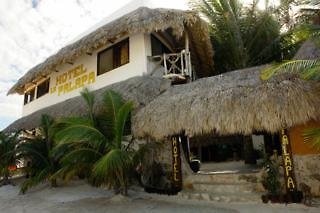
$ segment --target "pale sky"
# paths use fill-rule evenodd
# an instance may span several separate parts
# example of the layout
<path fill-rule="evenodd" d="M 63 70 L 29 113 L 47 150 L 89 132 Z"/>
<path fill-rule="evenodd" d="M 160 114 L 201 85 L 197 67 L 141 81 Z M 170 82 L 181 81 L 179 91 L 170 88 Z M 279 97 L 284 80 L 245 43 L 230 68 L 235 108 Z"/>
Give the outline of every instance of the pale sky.
<path fill-rule="evenodd" d="M 132 1 L 130 0 L 0 0 L 0 93 L 0 130 L 4 128 L 12 122 L 22 116 L 23 96 L 15 95 L 5 96 L 10 87 L 31 68 L 40 63 L 85 31 L 118 9 Z M 187 9 L 187 0 L 143 0 L 152 6 L 183 9 Z"/>

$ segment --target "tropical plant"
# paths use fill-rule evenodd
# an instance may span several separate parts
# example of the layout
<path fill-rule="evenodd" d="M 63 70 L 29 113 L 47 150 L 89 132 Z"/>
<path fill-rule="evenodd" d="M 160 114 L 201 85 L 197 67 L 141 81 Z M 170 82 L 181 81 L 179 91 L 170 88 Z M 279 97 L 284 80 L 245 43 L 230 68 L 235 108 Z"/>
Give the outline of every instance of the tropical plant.
<path fill-rule="evenodd" d="M 53 126 L 54 122 L 52 118 L 47 115 L 42 115 L 41 120 L 41 125 L 38 133 L 35 137 L 31 135 L 23 137 L 20 145 L 18 146 L 17 151 L 19 153 L 19 157 L 24 160 L 27 164 L 26 170 L 28 174 L 29 178 L 24 181 L 21 186 L 21 192 L 24 193 L 30 188 L 37 185 L 49 179 L 52 187 L 56 187 L 57 183 L 56 179 L 51 176 L 58 170 L 58 162 L 55 158 L 51 153 L 54 145 L 53 142 Z"/>
<path fill-rule="evenodd" d="M 281 192 L 281 187 L 280 176 L 281 178 L 280 171 L 280 161 L 281 161 L 278 157 L 276 153 L 275 153 L 271 156 L 265 156 L 263 162 L 262 183 L 262 184 L 269 194 L 275 196 L 279 195 Z"/>
<path fill-rule="evenodd" d="M 61 168 L 56 174 L 67 180 L 76 175 L 85 173 L 90 182 L 95 186 L 106 185 L 120 191 L 123 194 L 127 194 L 129 172 L 133 165 L 133 159 L 134 153 L 130 147 L 131 143 L 123 144 L 123 137 L 133 104 L 132 102 L 124 102 L 121 96 L 117 93 L 111 90 L 106 91 L 103 96 L 104 108 L 103 112 L 97 115 L 94 112 L 94 96 L 86 88 L 81 94 L 85 101 L 88 107 L 88 115 L 85 117 L 76 117 L 63 119 L 58 123 L 59 127 L 63 126 L 62 130 L 58 131 L 55 137 L 57 143 L 56 152 L 61 148 L 68 147 L 68 152 L 61 158 Z"/>
<path fill-rule="evenodd" d="M 316 149 L 320 150 L 320 128 L 308 128 L 310 129 L 306 129 L 303 134 L 304 140 L 307 143 L 311 143 Z"/>
<path fill-rule="evenodd" d="M 19 132 L 8 134 L 6 134 L 2 132 L 0 132 L 0 178 L 2 177 L 2 180 L 0 179 L 0 185 L 6 185 L 11 183 L 10 179 L 9 181 L 10 176 L 10 172 L 9 168 L 12 166 L 16 167 L 16 165 L 19 161 L 17 157 L 16 151 L 15 149 L 19 142 L 18 138 L 19 136 Z"/>
<path fill-rule="evenodd" d="M 257 6 L 258 1 L 252 1 L 251 7 L 246 7 L 241 4 L 239 0 L 194 0 L 191 5 L 195 9 L 199 11 L 209 22 L 212 43 L 215 51 L 215 69 L 220 73 L 255 65 L 262 64 L 278 59 L 281 55 L 277 54 L 276 56 L 272 53 L 280 51 L 274 49 L 280 49 L 280 25 L 270 10 L 259 10 Z"/>
<path fill-rule="evenodd" d="M 292 60 L 272 65 L 261 72 L 261 77 L 263 80 L 267 80 L 276 75 L 289 73 L 297 75 L 301 78 L 306 80 L 310 80 L 319 81 L 320 79 L 320 59 L 314 59 L 310 60 Z M 320 148 L 320 128 L 312 128 L 305 130 L 303 134 L 305 142 L 313 143 L 313 146 Z M 320 26 L 315 26 L 311 34 L 311 38 L 316 45 L 320 45 Z"/>

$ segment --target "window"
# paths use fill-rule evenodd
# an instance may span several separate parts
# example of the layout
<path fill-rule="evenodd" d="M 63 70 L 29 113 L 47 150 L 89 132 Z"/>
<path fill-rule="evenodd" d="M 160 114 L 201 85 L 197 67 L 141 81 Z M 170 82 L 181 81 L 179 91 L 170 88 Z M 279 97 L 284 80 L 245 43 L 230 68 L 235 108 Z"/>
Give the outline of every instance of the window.
<path fill-rule="evenodd" d="M 153 35 L 151 35 L 151 44 L 152 52 L 152 56 L 161 55 L 164 53 L 171 53 L 171 52 L 168 47 L 163 44 L 160 40 Z"/>
<path fill-rule="evenodd" d="M 25 93 L 24 100 L 24 104 L 25 104 L 29 103 L 33 101 L 35 97 L 35 88 L 32 89 Z"/>
<path fill-rule="evenodd" d="M 123 65 L 129 63 L 129 39 L 125 39 L 127 40 L 122 41 L 103 51 L 99 53 L 98 54 L 98 63 L 97 61 L 98 67 L 98 75 L 100 75 L 114 69 Z"/>
<path fill-rule="evenodd" d="M 50 79 L 48 79 L 38 85 L 37 88 L 37 98 L 38 98 L 48 93 L 49 91 L 49 85 Z"/>

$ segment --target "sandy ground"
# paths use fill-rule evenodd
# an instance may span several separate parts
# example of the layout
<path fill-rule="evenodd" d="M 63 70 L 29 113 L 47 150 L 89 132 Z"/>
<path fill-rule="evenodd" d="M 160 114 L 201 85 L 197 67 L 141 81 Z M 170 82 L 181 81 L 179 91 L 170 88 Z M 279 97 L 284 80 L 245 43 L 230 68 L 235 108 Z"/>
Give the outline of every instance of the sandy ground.
<path fill-rule="evenodd" d="M 96 188 L 92 187 L 81 181 L 74 181 L 76 182 L 56 188 L 51 188 L 44 184 L 37 187 L 31 190 L 25 195 L 19 195 L 19 186 L 6 186 L 0 187 L 0 213 L 72 213 L 95 212 L 99 213 L 106 212 L 114 212 L 118 213 L 125 212 L 139 213 L 144 212 L 149 213 L 172 212 L 177 213 L 181 212 L 186 213 L 197 212 L 226 213 L 241 212 L 245 213 L 252 212 L 257 212 L 261 213 L 268 212 L 280 213 L 285 212 L 309 212 L 320 213 L 320 207 L 308 207 L 298 204 L 292 204 L 288 205 L 278 204 L 246 203 L 221 203 L 184 200 L 176 196 L 170 196 L 144 193 L 140 188 L 131 189 L 129 192 L 129 197 L 124 197 L 120 195 L 115 195 L 110 191 L 106 189 Z"/>

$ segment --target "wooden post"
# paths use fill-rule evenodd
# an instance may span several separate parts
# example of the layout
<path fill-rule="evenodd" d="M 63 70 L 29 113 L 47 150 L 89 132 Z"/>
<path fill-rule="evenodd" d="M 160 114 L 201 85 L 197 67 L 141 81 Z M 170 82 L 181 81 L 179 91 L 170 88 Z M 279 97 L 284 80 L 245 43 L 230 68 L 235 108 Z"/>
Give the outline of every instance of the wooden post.
<path fill-rule="evenodd" d="M 185 32 L 185 48 L 186 52 L 189 52 L 189 37 L 187 32 Z"/>
<path fill-rule="evenodd" d="M 192 71 L 191 58 L 190 53 L 189 40 L 189 36 L 187 32 L 185 32 L 185 58 L 187 73 L 189 76 L 191 80 L 193 80 Z"/>
<path fill-rule="evenodd" d="M 286 192 L 289 193 L 296 192 L 297 190 L 296 186 L 297 187 L 295 178 L 294 174 L 293 163 L 291 147 L 287 131 L 288 130 L 282 129 L 281 134 L 281 139 L 282 155 L 283 161 L 284 175 L 286 188 Z"/>
<path fill-rule="evenodd" d="M 248 136 L 243 136 L 243 142 L 244 152 L 244 156 L 245 164 L 256 164 L 256 159 L 254 153 L 254 149 L 253 145 L 252 136 L 250 135 L 246 135 Z"/>
<path fill-rule="evenodd" d="M 168 72 L 167 67 L 166 61 L 167 63 L 166 59 L 166 55 L 164 52 L 163 57 L 164 63 L 165 75 L 169 74 L 166 72 Z"/>
<path fill-rule="evenodd" d="M 182 176 L 181 167 L 180 148 L 180 137 L 178 136 L 173 136 L 171 137 L 172 149 L 172 183 L 175 189 L 176 189 L 180 190 L 182 187 Z"/>

